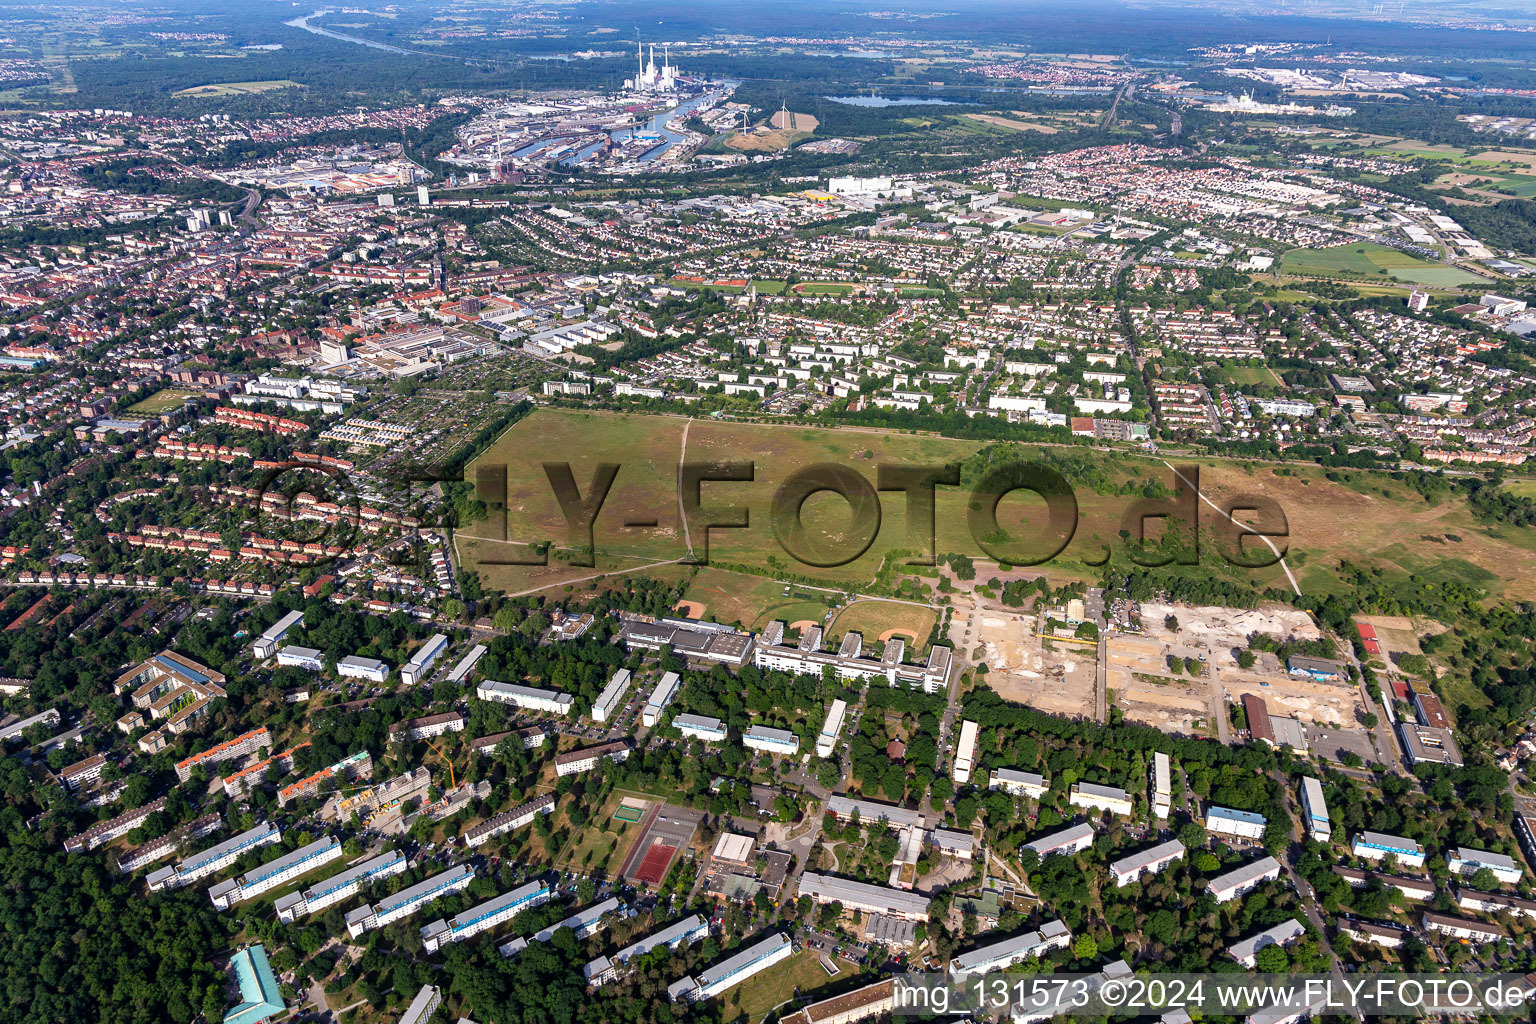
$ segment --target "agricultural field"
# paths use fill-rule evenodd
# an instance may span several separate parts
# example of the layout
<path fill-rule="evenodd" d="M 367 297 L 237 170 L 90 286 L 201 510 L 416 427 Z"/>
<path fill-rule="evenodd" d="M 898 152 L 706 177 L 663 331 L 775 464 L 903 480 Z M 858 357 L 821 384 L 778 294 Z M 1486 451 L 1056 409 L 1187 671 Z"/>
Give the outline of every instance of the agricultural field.
<path fill-rule="evenodd" d="M 750 527 L 707 530 L 709 563 L 771 578 L 765 588 L 749 591 L 728 579 L 700 574 L 690 595 L 724 621 L 782 617 L 783 584 L 771 580 L 785 571 L 832 587 L 869 585 L 891 550 L 910 550 L 904 500 L 896 493 L 882 495 L 879 530 L 865 552 L 845 565 L 823 568 L 799 564 L 777 543 L 770 519 L 771 500 L 780 483 L 802 467 L 825 461 L 853 467 L 870 480 L 879 464 L 934 465 L 963 461 L 983 448 L 983 443 L 920 435 L 678 418 L 540 409 L 509 429 L 466 473 L 473 480 L 480 465 L 507 465 L 507 506 L 456 534 L 459 557 L 467 567 L 480 566 L 489 586 L 511 592 L 596 581 L 599 576 L 682 560 L 686 555 L 675 481 L 686 425 L 689 461 L 752 460 L 753 481 L 702 483 L 702 506 L 746 509 Z M 1287 516 L 1291 567 L 1304 591 L 1337 592 L 1346 588 L 1337 571 L 1341 560 L 1380 568 L 1393 585 L 1410 586 L 1408 576 L 1461 582 L 1496 594 L 1536 592 L 1536 530 L 1482 525 L 1457 498 L 1430 505 L 1415 491 L 1383 474 L 1336 471 L 1331 481 L 1320 468 L 1262 466 L 1211 461 L 1200 463 L 1202 493 L 1218 504 L 1247 493 L 1277 500 Z M 1162 460 L 1131 454 L 1009 444 L 989 448 L 991 460 L 1040 460 L 1059 466 L 1077 494 L 1079 522 L 1068 546 L 1045 567 L 1064 578 L 1096 577 L 1106 548 L 1116 552 L 1123 520 L 1141 484 L 1173 480 Z M 618 462 L 621 467 L 594 527 L 597 566 L 580 568 L 553 556 L 546 567 L 505 564 L 529 558 L 529 543 L 566 544 L 567 528 L 541 466 L 525 457 L 535 437 L 547 461 L 568 460 L 584 494 L 596 462 Z M 936 551 L 987 557 L 968 528 L 968 490 L 941 486 L 937 496 Z M 810 544 L 848 543 L 852 524 L 845 500 L 822 492 L 805 502 L 802 518 Z M 1256 586 L 1292 589 L 1281 566 L 1250 570 L 1229 566 L 1216 557 L 1210 512 L 1202 506 L 1204 560 L 1189 572 L 1219 575 Z M 1044 504 L 1029 492 L 1016 492 L 999 503 L 999 524 L 1012 538 L 1040 537 Z M 696 558 L 704 555 L 705 531 L 689 530 Z M 810 591 L 805 615 L 819 603 Z"/>

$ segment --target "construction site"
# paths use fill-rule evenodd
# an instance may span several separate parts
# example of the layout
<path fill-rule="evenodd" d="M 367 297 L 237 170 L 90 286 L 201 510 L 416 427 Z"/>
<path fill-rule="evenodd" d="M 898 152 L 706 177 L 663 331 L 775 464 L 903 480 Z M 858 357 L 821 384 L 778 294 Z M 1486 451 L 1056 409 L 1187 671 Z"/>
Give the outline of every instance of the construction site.
<path fill-rule="evenodd" d="M 1053 714 L 1085 718 L 1094 716 L 1097 664 L 1097 643 L 1061 638 L 1044 639 L 1036 635 L 1040 616 L 993 607 L 962 608 L 962 601 L 956 600 L 956 620 L 965 622 L 970 630 L 970 656 L 973 661 L 988 665 L 987 684 L 1006 700 Z M 961 619 L 962 611 L 971 611 L 967 618 Z"/>

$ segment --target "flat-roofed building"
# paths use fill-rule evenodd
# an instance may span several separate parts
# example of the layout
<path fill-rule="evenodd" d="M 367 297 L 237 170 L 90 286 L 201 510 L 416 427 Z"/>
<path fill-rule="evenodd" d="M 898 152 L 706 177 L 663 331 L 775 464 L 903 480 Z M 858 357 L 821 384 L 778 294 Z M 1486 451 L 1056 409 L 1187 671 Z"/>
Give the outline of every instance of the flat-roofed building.
<path fill-rule="evenodd" d="M 1307 677 L 1319 681 L 1333 681 L 1343 678 L 1344 670 L 1341 663 L 1332 660 L 1300 655 L 1291 655 L 1287 661 L 1287 668 L 1291 675 Z"/>
<path fill-rule="evenodd" d="M 356 894 L 364 884 L 403 873 L 409 867 L 406 859 L 399 851 L 389 851 L 330 877 L 316 882 L 306 889 L 292 892 L 278 898 L 273 905 L 279 920 L 289 923 L 338 903 Z"/>
<path fill-rule="evenodd" d="M 620 706 L 631 680 L 631 674 L 628 668 L 620 668 L 613 673 L 604 689 L 592 705 L 591 716 L 595 722 L 602 723 L 606 722 Z"/>
<path fill-rule="evenodd" d="M 799 739 L 793 732 L 754 724 L 743 736 L 743 745 L 750 749 L 758 750 L 777 756 L 795 756 L 798 752 Z"/>
<path fill-rule="evenodd" d="M 626 620 L 621 627 L 619 638 L 629 651 L 656 651 L 668 646 L 678 655 L 694 660 L 714 662 L 739 667 L 747 663 L 755 645 L 753 637 L 726 625 L 687 619 L 663 618 L 653 622 Z"/>
<path fill-rule="evenodd" d="M 1410 766 L 1421 763 L 1440 764 L 1462 768 L 1464 762 L 1457 743 L 1450 729 L 1427 727 L 1414 722 L 1400 721 L 1399 731 Z"/>
<path fill-rule="evenodd" d="M 1256 957 L 1259 951 L 1269 946 L 1289 946 L 1305 935 L 1305 929 L 1299 921 L 1290 919 L 1243 939 L 1228 948 L 1228 955 L 1246 968 L 1253 969 L 1256 963 Z"/>
<path fill-rule="evenodd" d="M 690 915 L 625 947 L 609 957 L 601 957 L 586 966 L 584 972 L 587 980 L 596 987 L 617 978 L 617 968 L 635 958 L 660 948 L 674 949 L 699 942 L 709 934 L 708 921 L 697 915 Z"/>
<path fill-rule="evenodd" d="M 563 928 L 570 928 L 579 942 L 603 930 L 605 918 L 621 908 L 619 899 L 611 897 L 598 903 L 582 909 L 564 919 L 537 932 L 533 937 L 535 941 L 546 942 L 552 940 L 556 932 Z"/>
<path fill-rule="evenodd" d="M 1151 777 L 1151 805 L 1154 817 L 1165 820 L 1171 812 L 1171 762 L 1168 755 L 1160 751 L 1154 752 L 1153 767 Z"/>
<path fill-rule="evenodd" d="M 697 738 L 710 743 L 721 743 L 727 739 L 727 730 L 725 725 L 719 718 L 689 714 L 679 714 L 673 718 L 672 723 L 684 736 Z"/>
<path fill-rule="evenodd" d="M 1204 825 L 1207 831 L 1220 835 L 1255 840 L 1262 839 L 1268 820 L 1262 815 L 1252 812 L 1213 806 L 1208 808 Z"/>
<path fill-rule="evenodd" d="M 271 627 L 258 636 L 252 643 L 253 654 L 258 659 L 264 660 L 276 652 L 278 643 L 285 637 L 289 629 L 303 621 L 303 612 L 295 610 L 285 614 Z"/>
<path fill-rule="evenodd" d="M 818 757 L 829 758 L 833 755 L 838 737 L 846 716 L 847 702 L 836 698 L 829 707 L 826 717 L 817 737 L 815 751 Z"/>
<path fill-rule="evenodd" d="M 1079 782 L 1073 786 L 1069 794 L 1069 801 L 1071 805 L 1088 809 L 1105 810 L 1118 815 L 1129 816 L 1133 809 L 1132 800 L 1128 793 L 1122 789 L 1090 783 Z"/>
<path fill-rule="evenodd" d="M 858 655 L 820 650 L 821 628 L 815 627 L 796 645 L 782 643 L 785 627 L 782 620 L 769 624 L 758 639 L 752 662 L 761 669 L 820 676 L 824 668 L 831 667 L 839 679 L 846 681 L 884 679 L 888 685 L 918 688 L 930 693 L 939 693 L 947 687 L 952 655 L 950 648 L 935 645 L 931 649 L 926 663 L 920 666 L 904 663 L 905 642 L 899 638 L 886 641 L 878 657 L 863 653 L 861 644 Z"/>
<path fill-rule="evenodd" d="M 1018 796 L 1025 796 L 1035 799 L 1041 798 L 1049 788 L 1043 775 L 1005 767 L 993 769 L 989 777 L 989 788 L 1003 791 Z"/>
<path fill-rule="evenodd" d="M 318 649 L 293 645 L 289 645 L 278 651 L 277 656 L 278 665 L 284 667 L 295 667 L 314 672 L 320 672 L 323 668 L 322 652 Z"/>
<path fill-rule="evenodd" d="M 718 838 L 711 855 L 711 866 L 722 862 L 727 865 L 743 867 L 752 863 L 755 840 L 750 836 L 724 831 Z"/>
<path fill-rule="evenodd" d="M 610 760 L 621 762 L 626 760 L 630 752 L 630 747 L 626 741 L 621 740 L 570 751 L 556 756 L 555 765 L 557 776 L 563 776 L 583 773 L 595 769 L 602 760 Z"/>
<path fill-rule="evenodd" d="M 1273 856 L 1265 856 L 1211 879 L 1205 888 L 1219 904 L 1246 894 L 1264 882 L 1278 878 L 1281 870 L 1279 862 Z"/>
<path fill-rule="evenodd" d="M 667 988 L 670 1001 L 693 1003 L 712 998 L 789 957 L 794 952 L 790 938 L 782 933 L 775 933 L 741 950 L 726 960 L 699 974 L 697 978 L 685 977 Z"/>
<path fill-rule="evenodd" d="M 642 711 L 642 725 L 649 728 L 655 727 L 665 709 L 675 698 L 682 680 L 678 673 L 666 672 L 658 682 Z"/>
<path fill-rule="evenodd" d="M 236 879 L 225 880 L 207 890 L 212 904 L 220 910 L 225 910 L 311 871 L 342 856 L 342 845 L 333 837 L 325 836 L 255 868 Z"/>
<path fill-rule="evenodd" d="M 425 679 L 433 663 L 448 648 L 448 637 L 439 633 L 432 636 L 418 649 L 406 665 L 401 668 L 401 680 L 407 686 L 413 686 Z"/>
<path fill-rule="evenodd" d="M 433 921 L 420 929 L 421 940 L 428 952 L 434 952 L 444 945 L 461 941 L 491 929 L 524 911 L 543 904 L 553 896 L 552 890 L 542 881 L 533 881 L 511 891 L 479 904 L 450 919 Z"/>
<path fill-rule="evenodd" d="M 339 675 L 349 678 L 358 678 L 377 683 L 383 683 L 387 680 L 390 670 L 389 666 L 381 660 L 357 656 L 348 656 L 337 661 L 337 671 Z"/>
<path fill-rule="evenodd" d="M 450 672 L 447 678 L 448 682 L 459 685 L 464 683 L 478 662 L 487 652 L 487 647 L 482 644 L 476 644 L 460 660 Z"/>
<path fill-rule="evenodd" d="M 362 906 L 348 913 L 345 918 L 350 937 L 356 938 L 371 930 L 409 917 L 431 901 L 466 888 L 476 875 L 472 867 L 460 864 L 380 900 L 376 904 Z"/>
<path fill-rule="evenodd" d="M 1508 855 L 1459 846 L 1455 854 L 1447 858 L 1447 868 L 1453 873 L 1469 879 L 1480 869 L 1487 868 L 1500 882 L 1513 885 L 1519 883 L 1524 875 L 1519 863 Z"/>
<path fill-rule="evenodd" d="M 920 814 L 902 807 L 838 795 L 832 795 L 826 800 L 825 809 L 844 824 L 856 815 L 863 824 L 883 820 L 892 827 L 899 828 L 920 824 Z"/>
<path fill-rule="evenodd" d="M 215 873 L 232 864 L 248 851 L 279 842 L 282 833 L 270 823 L 262 823 L 228 840 L 186 857 L 176 866 L 163 868 L 150 874 L 146 879 L 150 892 L 179 888 Z"/>
<path fill-rule="evenodd" d="M 1146 875 L 1159 873 L 1174 862 L 1184 857 L 1186 849 L 1179 840 L 1173 839 L 1112 862 L 1109 867 L 1112 878 L 1117 887 L 1134 883 Z"/>
<path fill-rule="evenodd" d="M 555 691 L 484 679 L 477 687 L 476 696 L 482 700 L 510 704 L 522 709 L 564 716 L 569 714 L 574 704 L 574 699 L 571 695 Z"/>
<path fill-rule="evenodd" d="M 1351 852 L 1356 856 L 1366 860 L 1380 861 L 1393 855 L 1401 866 L 1421 867 L 1425 862 L 1426 856 L 1424 848 L 1416 841 L 1408 838 L 1367 831 L 1362 831 L 1355 836 L 1351 844 Z"/>
<path fill-rule="evenodd" d="M 400 1019 L 400 1024 L 427 1024 L 443 1001 L 439 987 L 428 984 L 421 987 Z"/>
<path fill-rule="evenodd" d="M 473 848 L 484 844 L 494 837 L 532 823 L 538 815 L 552 813 L 556 802 L 554 794 L 545 794 L 505 812 L 496 815 L 463 832 L 463 839 L 467 848 Z"/>
<path fill-rule="evenodd" d="M 1430 728 L 1446 730 L 1451 729 L 1451 724 L 1442 704 L 1438 697 L 1431 692 L 1420 690 L 1416 683 L 1413 695 L 1415 709 L 1420 724 Z"/>
<path fill-rule="evenodd" d="M 1035 851 L 1042 861 L 1047 856 L 1056 854 L 1070 856 L 1087 849 L 1093 842 L 1094 828 L 1091 822 L 1083 822 L 1040 838 L 1024 845 L 1022 849 Z"/>
<path fill-rule="evenodd" d="M 802 876 L 799 885 L 799 894 L 810 897 L 819 904 L 839 903 L 846 910 L 880 914 L 889 917 L 920 922 L 927 922 L 929 897 L 913 892 L 806 871 Z"/>
<path fill-rule="evenodd" d="M 960 734 L 952 767 L 952 775 L 956 784 L 965 784 L 969 782 L 973 768 L 979 727 L 975 721 L 965 720 L 961 723 Z"/>
<path fill-rule="evenodd" d="M 1301 796 L 1304 823 L 1312 839 L 1325 843 L 1331 841 L 1332 827 L 1321 783 L 1317 778 L 1308 776 L 1302 779 Z"/>
<path fill-rule="evenodd" d="M 1071 932 L 1061 920 L 1055 920 L 1042 925 L 1040 929 L 999 941 L 958 956 L 950 960 L 949 973 L 963 976 L 1001 970 L 1034 956 L 1038 956 L 1053 949 L 1063 948 L 1070 942 Z"/>

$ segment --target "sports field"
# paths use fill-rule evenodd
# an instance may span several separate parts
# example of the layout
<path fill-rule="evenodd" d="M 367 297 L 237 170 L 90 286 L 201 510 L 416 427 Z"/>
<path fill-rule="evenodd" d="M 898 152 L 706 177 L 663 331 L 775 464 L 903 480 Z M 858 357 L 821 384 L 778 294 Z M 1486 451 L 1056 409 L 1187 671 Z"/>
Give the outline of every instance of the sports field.
<path fill-rule="evenodd" d="M 860 632 L 866 645 L 873 645 L 894 638 L 905 639 L 909 658 L 925 648 L 931 630 L 936 620 L 933 608 L 893 601 L 859 600 L 841 611 L 832 623 L 829 639 L 835 645 L 848 632 Z"/>
<path fill-rule="evenodd" d="M 685 601 L 703 605 L 706 618 L 721 622 L 737 622 L 746 628 L 758 630 L 774 619 L 788 623 L 808 619 L 821 621 L 827 613 L 829 600 L 836 600 L 839 595 L 768 578 L 703 566 L 696 574 L 684 596 Z"/>

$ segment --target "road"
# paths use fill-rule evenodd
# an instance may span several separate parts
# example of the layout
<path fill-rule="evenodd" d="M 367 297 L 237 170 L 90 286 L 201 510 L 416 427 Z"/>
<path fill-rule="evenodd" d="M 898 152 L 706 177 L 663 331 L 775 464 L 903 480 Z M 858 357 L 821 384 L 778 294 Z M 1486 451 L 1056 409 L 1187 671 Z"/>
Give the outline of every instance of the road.
<path fill-rule="evenodd" d="M 1095 719 L 1101 724 L 1107 724 L 1107 632 L 1101 619 L 1097 653 L 1095 708 Z"/>
<path fill-rule="evenodd" d="M 690 417 L 685 424 L 682 436 L 677 479 L 677 488 L 679 516 L 684 536 L 686 548 L 686 560 L 692 562 L 695 558 L 683 497 L 682 475 L 685 462 L 688 437 L 693 419 Z"/>
<path fill-rule="evenodd" d="M 1223 689 L 1216 666 L 1208 660 L 1207 664 L 1211 673 L 1210 694 L 1210 704 L 1212 720 L 1217 732 L 1218 741 L 1224 746 L 1230 745 L 1230 726 Z"/>
<path fill-rule="evenodd" d="M 255 211 L 260 203 L 262 197 L 260 192 L 254 189 L 236 185 L 231 187 L 240 188 L 247 194 L 241 210 L 237 217 L 245 226 L 243 233 L 259 228 L 261 224 L 255 216 Z M 222 184 L 227 184 L 201 168 L 183 164 L 168 154 L 150 149 L 147 153 L 176 167 L 186 173 L 203 180 L 216 181 Z"/>
<path fill-rule="evenodd" d="M 1319 949 L 1326 952 L 1329 958 L 1331 978 L 1338 990 L 1342 990 L 1345 978 L 1337 956 L 1328 939 L 1325 921 L 1318 907 L 1315 892 L 1307 881 L 1296 872 L 1295 865 L 1302 855 L 1304 839 L 1293 804 L 1293 793 L 1286 777 L 1277 770 L 1268 774 L 1282 789 L 1287 817 L 1291 826 L 1291 843 L 1280 859 L 1283 871 L 1297 892 L 1310 925 L 1319 935 Z M 1357 1007 L 1351 1010 L 1357 1020 L 1363 1020 L 1363 1015 Z"/>
<path fill-rule="evenodd" d="M 1383 707 L 1377 707 L 1366 688 L 1362 668 L 1355 655 L 1353 645 L 1335 634 L 1329 633 L 1330 638 L 1334 641 L 1336 649 L 1342 653 L 1342 660 L 1351 665 L 1360 673 L 1358 687 L 1359 695 L 1366 712 L 1377 715 L 1377 725 L 1372 729 L 1373 743 L 1383 765 L 1397 775 L 1410 779 L 1417 785 L 1417 780 L 1403 763 L 1394 729 L 1395 714 L 1391 708 L 1391 679 L 1394 667 L 1389 658 L 1386 676 L 1379 681 L 1383 695 Z"/>

